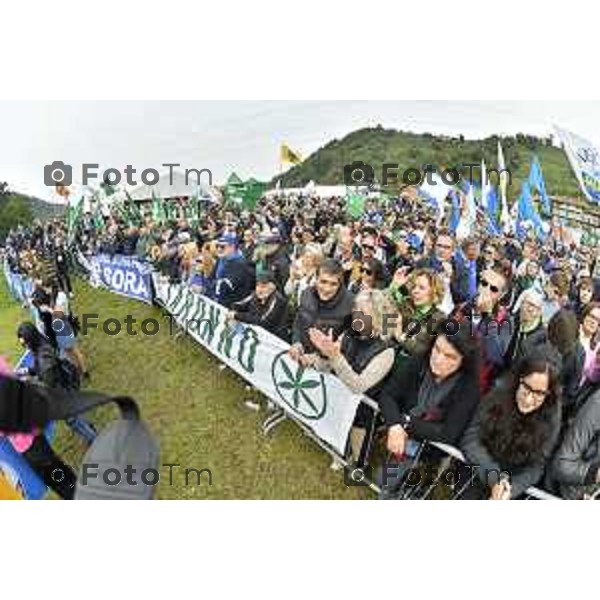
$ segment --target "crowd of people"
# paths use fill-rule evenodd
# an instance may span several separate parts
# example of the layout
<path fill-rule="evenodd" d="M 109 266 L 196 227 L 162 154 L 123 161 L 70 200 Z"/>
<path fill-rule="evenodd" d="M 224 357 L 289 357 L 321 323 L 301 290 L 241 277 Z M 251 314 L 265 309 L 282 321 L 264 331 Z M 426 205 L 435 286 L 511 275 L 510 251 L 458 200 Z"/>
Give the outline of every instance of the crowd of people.
<path fill-rule="evenodd" d="M 361 403 L 349 438 L 346 460 L 364 465 L 380 435 L 387 459 L 397 466 L 394 477 L 381 479 L 382 498 L 396 498 L 422 441 L 447 443 L 461 450 L 468 464 L 477 466 L 462 498 L 518 499 L 533 485 L 566 498 L 592 498 L 600 485 L 600 249 L 563 242 L 552 235 L 543 241 L 510 233 L 490 236 L 483 224 L 475 226 L 469 237 L 460 238 L 438 221 L 427 204 L 412 195 L 402 194 L 397 198 L 369 199 L 360 218 L 349 217 L 345 199 L 297 195 L 261 199 L 252 212 L 221 204 L 205 204 L 194 222 L 185 218 L 185 201 L 175 202 L 175 216 L 167 221 L 153 219 L 149 208 L 136 225 L 125 221 L 115 212 L 99 221 L 93 211 L 85 214 L 73 232 L 58 220 L 10 232 L 4 248 L 8 268 L 35 281 L 31 301 L 33 324 L 21 324 L 17 335 L 36 357 L 28 374 L 51 386 L 69 384 L 56 378 L 57 366 L 68 362 L 82 379 L 90 376 L 76 336 L 54 336 L 48 313 L 76 324 L 68 304 L 73 292 L 69 275 L 77 253 L 132 256 L 150 263 L 172 282 L 183 282 L 227 308 L 229 320 L 261 326 L 290 344 L 289 357 L 306 367 L 334 373 L 350 390 L 370 396 L 380 410 Z M 94 434 L 90 423 L 75 422 L 72 428 L 84 437 Z M 61 460 L 46 446 L 42 453 L 46 463 Z M 440 460 L 431 444 L 427 451 L 430 460 Z"/>

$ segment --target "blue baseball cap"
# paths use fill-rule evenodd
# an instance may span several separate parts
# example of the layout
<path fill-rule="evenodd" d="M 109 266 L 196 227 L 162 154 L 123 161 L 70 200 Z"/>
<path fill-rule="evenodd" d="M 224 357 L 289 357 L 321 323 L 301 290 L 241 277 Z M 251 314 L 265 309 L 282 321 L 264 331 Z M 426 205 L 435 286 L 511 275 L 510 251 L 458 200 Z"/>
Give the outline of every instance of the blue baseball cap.
<path fill-rule="evenodd" d="M 238 239 L 236 234 L 231 232 L 225 232 L 218 238 L 217 243 L 220 244 L 237 245 L 238 243 Z"/>

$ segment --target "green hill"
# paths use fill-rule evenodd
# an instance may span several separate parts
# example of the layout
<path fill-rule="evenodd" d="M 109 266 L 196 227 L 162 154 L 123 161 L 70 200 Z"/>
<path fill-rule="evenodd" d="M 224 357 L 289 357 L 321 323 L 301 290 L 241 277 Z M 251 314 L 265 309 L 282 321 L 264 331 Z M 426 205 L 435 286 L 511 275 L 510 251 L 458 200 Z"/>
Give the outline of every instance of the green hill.
<path fill-rule="evenodd" d="M 324 185 L 343 184 L 343 167 L 355 161 L 362 161 L 373 166 L 376 179 L 381 182 L 382 164 L 387 163 L 398 163 L 401 171 L 408 168 L 421 168 L 426 164 L 435 165 L 438 169 L 474 163 L 479 164 L 484 158 L 488 168 L 497 168 L 497 141 L 501 140 L 507 168 L 511 171 L 512 181 L 508 194 L 511 199 L 519 196 L 522 180 L 528 176 L 532 155 L 536 154 L 540 160 L 548 194 L 555 196 L 579 196 L 578 186 L 564 153 L 561 149 L 552 146 L 552 138 L 542 138 L 521 134 L 511 137 L 492 136 L 481 140 L 467 140 L 463 137 L 435 136 L 429 133 L 417 134 L 378 127 L 356 130 L 340 140 L 334 139 L 311 155 L 303 162 L 273 180 L 282 179 L 282 186 L 287 187 L 305 186 L 311 180 Z M 473 168 L 473 179 L 479 184 L 480 169 Z M 492 174 L 491 183 L 496 184 L 496 176 Z M 463 176 L 468 175 L 468 169 L 463 170 Z"/>
<path fill-rule="evenodd" d="M 38 219 L 44 221 L 56 217 L 62 216 L 65 212 L 65 206 L 46 202 L 40 199 L 13 191 L 9 189 L 7 184 L 0 181 L 0 239 L 1 241 L 10 229 L 20 224 L 28 224 L 34 219 Z"/>

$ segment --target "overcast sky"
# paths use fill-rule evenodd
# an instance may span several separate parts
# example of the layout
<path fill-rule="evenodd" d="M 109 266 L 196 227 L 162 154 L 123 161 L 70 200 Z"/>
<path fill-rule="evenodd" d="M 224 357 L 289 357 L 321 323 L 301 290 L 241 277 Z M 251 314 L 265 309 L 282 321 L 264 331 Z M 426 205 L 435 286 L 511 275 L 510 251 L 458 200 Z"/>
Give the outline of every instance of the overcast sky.
<path fill-rule="evenodd" d="M 221 183 L 232 169 L 244 178 L 251 176 L 267 179 L 278 173 L 278 146 L 284 141 L 306 156 L 334 137 L 339 138 L 358 128 L 377 125 L 411 131 L 455 135 L 462 134 L 471 139 L 494 134 L 528 133 L 547 136 L 556 124 L 590 139 L 600 147 L 600 102 L 483 101 L 465 102 L 424 101 L 254 102 L 222 101 L 141 102 L 127 101 L 101 102 L 18 102 L 0 101 L 0 180 L 7 180 L 12 188 L 50 200 L 55 196 L 43 183 L 43 166 L 57 159 L 74 166 L 74 180 L 80 180 L 81 164 L 85 162 L 100 163 L 101 169 L 113 167 L 122 170 L 129 163 L 140 172 L 146 168 L 160 168 L 162 163 L 179 162 L 183 168 L 208 168 L 213 174 L 215 183 Z"/>

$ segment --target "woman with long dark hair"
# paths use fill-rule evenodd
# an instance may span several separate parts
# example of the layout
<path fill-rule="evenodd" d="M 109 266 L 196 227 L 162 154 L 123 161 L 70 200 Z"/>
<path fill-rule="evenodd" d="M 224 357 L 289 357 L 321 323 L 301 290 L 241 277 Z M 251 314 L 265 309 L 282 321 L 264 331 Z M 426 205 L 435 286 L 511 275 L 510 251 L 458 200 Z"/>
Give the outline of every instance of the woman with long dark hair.
<path fill-rule="evenodd" d="M 545 350 L 539 349 L 521 360 L 514 371 L 505 376 L 482 400 L 477 415 L 465 434 L 461 446 L 468 463 L 475 469 L 472 485 L 467 486 L 464 498 L 505 500 L 518 498 L 531 486 L 541 481 L 547 463 L 558 441 L 561 419 L 561 392 L 559 380 L 560 359 L 549 345 Z M 461 469 L 461 475 L 467 476 L 466 469 Z"/>
<path fill-rule="evenodd" d="M 458 443 L 471 420 L 479 402 L 479 347 L 477 339 L 472 336 L 468 327 L 462 327 L 455 331 L 451 323 L 440 323 L 435 331 L 434 342 L 425 355 L 414 355 L 400 372 L 394 372 L 386 381 L 378 399 L 387 429 L 387 449 L 393 457 L 394 469 L 386 468 L 382 476 L 382 499 L 396 498 L 396 492 L 401 486 L 417 445 L 424 440 L 454 445 Z M 436 451 L 430 446 L 423 457 L 435 461 L 439 458 Z"/>

